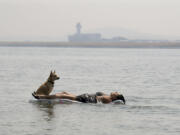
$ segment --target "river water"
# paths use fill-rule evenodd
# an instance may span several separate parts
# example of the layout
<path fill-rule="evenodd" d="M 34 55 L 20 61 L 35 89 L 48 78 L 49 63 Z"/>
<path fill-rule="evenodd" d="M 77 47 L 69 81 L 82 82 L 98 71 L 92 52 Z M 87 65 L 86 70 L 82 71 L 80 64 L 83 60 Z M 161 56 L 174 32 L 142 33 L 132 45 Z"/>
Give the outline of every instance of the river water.
<path fill-rule="evenodd" d="M 0 47 L 0 134 L 3 135 L 10 135 L 14 134 L 21 135 L 106 135 L 115 135 L 119 134 L 132 135 L 180 135 L 180 49 L 135 49 L 101 48 L 75 48 L 17 47 Z M 30 95 L 34 91 L 46 80 L 51 70 L 56 70 L 57 74 L 62 78 L 56 82 L 53 93 L 65 91 L 75 94 L 89 93 L 93 93 L 97 91 L 101 91 L 108 93 L 118 91 L 124 95 L 127 101 L 127 105 L 103 104 L 79 104 L 75 103 L 67 104 L 47 104 L 35 102 L 28 102 L 35 99 Z"/>

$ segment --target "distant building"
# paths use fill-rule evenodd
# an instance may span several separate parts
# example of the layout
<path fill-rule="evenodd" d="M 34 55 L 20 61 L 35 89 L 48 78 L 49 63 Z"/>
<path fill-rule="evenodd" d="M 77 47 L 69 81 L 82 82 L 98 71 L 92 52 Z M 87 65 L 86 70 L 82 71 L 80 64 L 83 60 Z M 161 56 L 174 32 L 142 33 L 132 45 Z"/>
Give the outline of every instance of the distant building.
<path fill-rule="evenodd" d="M 76 26 L 76 33 L 72 35 L 69 35 L 68 37 L 68 41 L 71 42 L 119 42 L 123 40 L 127 40 L 126 38 L 122 37 L 114 37 L 111 39 L 109 39 L 101 38 L 101 34 L 99 33 L 81 33 L 81 29 L 82 27 L 80 23 L 77 23 Z"/>
<path fill-rule="evenodd" d="M 76 33 L 73 35 L 68 36 L 68 40 L 71 42 L 96 42 L 101 41 L 101 34 L 97 33 L 81 33 L 81 29 L 82 27 L 80 23 L 77 23 L 76 26 Z"/>

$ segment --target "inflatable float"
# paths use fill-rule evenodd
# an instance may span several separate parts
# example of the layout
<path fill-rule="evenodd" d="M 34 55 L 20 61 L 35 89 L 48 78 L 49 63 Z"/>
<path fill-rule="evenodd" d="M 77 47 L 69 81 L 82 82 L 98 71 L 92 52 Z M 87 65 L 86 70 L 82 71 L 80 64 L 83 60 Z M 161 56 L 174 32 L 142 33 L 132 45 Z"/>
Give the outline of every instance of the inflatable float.
<path fill-rule="evenodd" d="M 69 104 L 73 103 L 82 104 L 86 104 L 84 103 L 72 100 L 66 99 L 39 99 L 35 100 L 37 99 L 33 99 L 28 101 L 31 103 L 35 103 L 50 104 Z M 125 104 L 121 101 L 123 100 L 116 100 L 114 101 L 108 104 Z M 93 103 L 87 103 L 90 104 L 95 104 Z M 99 103 L 101 103 L 100 101 Z"/>

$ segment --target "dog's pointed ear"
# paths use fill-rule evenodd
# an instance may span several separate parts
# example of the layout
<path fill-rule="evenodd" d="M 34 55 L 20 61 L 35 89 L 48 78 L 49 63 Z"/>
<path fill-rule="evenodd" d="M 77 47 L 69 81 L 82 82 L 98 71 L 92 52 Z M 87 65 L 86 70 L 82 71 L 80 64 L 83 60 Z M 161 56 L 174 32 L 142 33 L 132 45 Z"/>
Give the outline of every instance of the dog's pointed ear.
<path fill-rule="evenodd" d="M 55 73 L 56 73 L 55 69 L 54 72 Z"/>
<path fill-rule="evenodd" d="M 51 69 L 50 75 L 54 74 L 53 73 Z"/>

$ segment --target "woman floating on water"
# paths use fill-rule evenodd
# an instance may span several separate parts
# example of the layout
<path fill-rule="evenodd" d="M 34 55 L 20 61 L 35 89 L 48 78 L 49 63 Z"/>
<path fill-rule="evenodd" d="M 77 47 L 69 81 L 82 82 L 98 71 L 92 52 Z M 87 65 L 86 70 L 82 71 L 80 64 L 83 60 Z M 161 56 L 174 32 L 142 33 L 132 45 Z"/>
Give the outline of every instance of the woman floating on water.
<path fill-rule="evenodd" d="M 58 93 L 51 95 L 40 95 L 36 94 L 36 92 L 32 93 L 33 97 L 37 99 L 67 99 L 80 102 L 85 103 L 95 103 L 99 102 L 106 103 L 104 104 L 110 103 L 114 101 L 119 100 L 123 101 L 124 105 L 126 101 L 125 100 L 123 95 L 118 93 L 119 92 L 111 92 L 110 95 L 105 94 L 102 92 L 97 92 L 94 94 L 88 94 L 76 95 L 65 92 Z"/>

